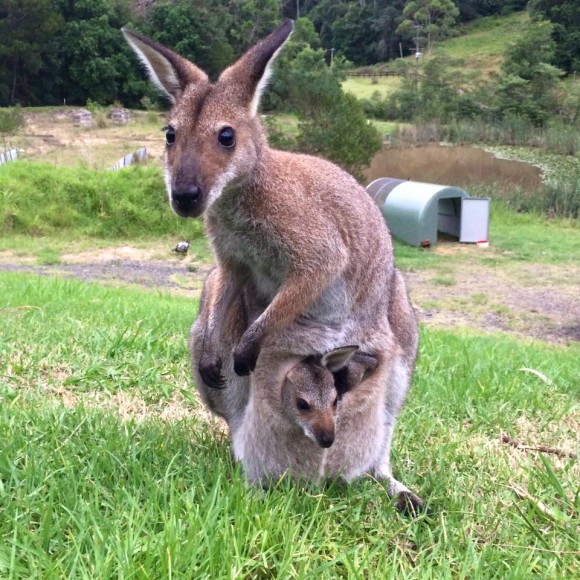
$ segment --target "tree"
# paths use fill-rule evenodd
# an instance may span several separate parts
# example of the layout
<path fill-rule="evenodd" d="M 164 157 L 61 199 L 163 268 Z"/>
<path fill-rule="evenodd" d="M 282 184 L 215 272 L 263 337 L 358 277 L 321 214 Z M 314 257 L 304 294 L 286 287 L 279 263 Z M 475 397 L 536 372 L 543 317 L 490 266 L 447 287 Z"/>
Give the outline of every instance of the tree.
<path fill-rule="evenodd" d="M 537 125 L 543 125 L 555 110 L 557 101 L 556 88 L 563 71 L 552 65 L 555 53 L 555 43 L 552 38 L 553 25 L 549 22 L 543 21 L 530 24 L 523 36 L 509 47 L 502 67 L 496 92 L 497 108 L 504 116 L 522 116 Z"/>
<path fill-rule="evenodd" d="M 426 35 L 427 39 L 427 49 L 429 55 L 432 51 L 432 46 L 435 41 L 450 35 L 453 33 L 453 28 L 459 15 L 459 10 L 452 0 L 411 0 L 405 7 L 403 11 L 403 20 L 396 31 L 410 38 L 419 38 L 419 32 Z"/>
<path fill-rule="evenodd" d="M 335 59 L 331 68 L 326 62 L 324 49 L 314 49 L 302 42 L 298 43 L 291 40 L 279 58 L 278 66 L 273 75 L 273 88 L 281 98 L 276 101 L 279 109 L 295 113 L 299 118 L 299 134 L 293 139 L 287 135 L 276 134 L 275 145 L 323 156 L 333 161 L 355 175 L 359 175 L 362 168 L 370 163 L 371 158 L 381 147 L 381 137 L 373 125 L 368 123 L 361 106 L 354 96 L 343 93 L 341 83 L 344 78 L 345 61 L 339 57 Z"/>
<path fill-rule="evenodd" d="M 357 177 L 361 177 L 361 172 L 363 168 L 369 165 L 372 158 L 382 147 L 381 137 L 374 125 L 367 121 L 359 103 L 354 95 L 348 94 L 343 94 L 342 98 L 335 102 L 331 108 L 325 108 L 315 117 L 303 121 L 300 125 L 301 132 L 298 138 L 298 148 L 303 151 L 322 156 L 330 159 Z"/>
<path fill-rule="evenodd" d="M 446 53 L 440 51 L 436 56 L 423 63 L 418 74 L 416 67 L 400 62 L 399 71 L 405 75 L 399 89 L 390 95 L 387 100 L 387 107 L 390 117 L 405 120 L 425 122 L 434 121 L 447 122 L 462 118 L 471 118 L 481 113 L 480 107 L 475 103 L 472 94 L 464 88 L 468 83 L 464 75 L 457 71 L 461 61 L 450 59 Z"/>
<path fill-rule="evenodd" d="M 25 124 L 25 120 L 24 118 L 18 109 L 0 109 L 0 135 L 2 139 L 2 145 L 5 151 L 7 148 L 7 138 L 17 133 Z"/>
<path fill-rule="evenodd" d="M 554 53 L 554 64 L 568 73 L 575 71 L 580 71 L 580 2 L 576 0 L 531 0 L 530 7 L 532 14 L 538 19 L 546 19 L 553 23 L 553 29 L 552 38 L 555 42 Z"/>
<path fill-rule="evenodd" d="M 278 25 L 281 6 L 280 0 L 229 0 L 229 11 L 233 18 L 234 25 L 231 33 L 232 41 L 235 50 L 238 54 L 243 52 L 271 32 Z"/>
<path fill-rule="evenodd" d="M 53 8 L 51 0 L 0 0 L 0 80 L 0 105 L 12 104 L 20 101 L 27 104 L 35 102 L 33 85 L 36 75 L 42 66 L 47 42 L 59 29 L 62 25 L 62 19 Z"/>
<path fill-rule="evenodd" d="M 35 93 L 42 104 L 62 104 L 65 99 L 67 104 L 84 105 L 89 98 L 101 104 L 109 104 L 117 100 L 128 106 L 138 106 L 140 98 L 145 94 L 153 95 L 131 59 L 130 51 L 123 39 L 119 29 L 130 21 L 129 1 L 125 0 L 52 0 L 53 5 L 63 20 L 63 24 L 57 33 L 48 40 L 42 66 L 35 78 Z"/>
<path fill-rule="evenodd" d="M 163 3 L 155 4 L 150 11 L 149 18 L 145 32 L 152 38 L 171 48 L 191 61 L 204 70 L 209 76 L 214 78 L 227 66 L 232 63 L 236 55 L 226 33 L 233 26 L 233 17 L 228 13 L 227 5 L 217 0 L 176 0 L 170 3 Z"/>

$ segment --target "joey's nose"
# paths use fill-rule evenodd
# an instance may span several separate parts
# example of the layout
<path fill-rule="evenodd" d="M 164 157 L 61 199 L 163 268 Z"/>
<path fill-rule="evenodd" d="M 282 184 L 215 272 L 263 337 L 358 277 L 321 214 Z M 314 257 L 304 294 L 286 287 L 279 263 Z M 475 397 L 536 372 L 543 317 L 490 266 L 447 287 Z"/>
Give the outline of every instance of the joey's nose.
<path fill-rule="evenodd" d="M 171 194 L 172 207 L 177 214 L 183 217 L 194 217 L 200 214 L 202 210 L 201 204 L 202 192 L 198 186 L 194 185 L 190 185 L 186 187 L 172 187 Z"/>
<path fill-rule="evenodd" d="M 321 447 L 325 448 L 329 448 L 333 444 L 335 437 L 334 432 L 330 431 L 323 431 L 318 433 L 316 437 L 318 443 Z"/>

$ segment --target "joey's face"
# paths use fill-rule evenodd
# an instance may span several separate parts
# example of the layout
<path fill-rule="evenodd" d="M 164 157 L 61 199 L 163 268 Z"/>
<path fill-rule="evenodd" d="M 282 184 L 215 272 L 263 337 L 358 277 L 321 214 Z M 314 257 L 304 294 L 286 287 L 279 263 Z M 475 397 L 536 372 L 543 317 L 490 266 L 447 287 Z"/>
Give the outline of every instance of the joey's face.
<path fill-rule="evenodd" d="M 286 413 L 297 425 L 301 427 L 305 435 L 324 448 L 330 447 L 334 443 L 338 405 L 338 395 L 332 374 L 326 369 L 313 363 L 302 362 L 292 369 L 286 377 L 282 390 L 283 406 Z"/>
<path fill-rule="evenodd" d="M 228 104 L 228 91 L 218 84 L 188 87 L 172 111 L 166 129 L 165 180 L 171 207 L 180 217 L 197 217 L 203 214 L 222 194 L 227 188 L 242 182 L 250 176 L 257 163 L 257 144 L 260 140 L 260 129 L 258 120 L 249 116 L 244 108 Z"/>

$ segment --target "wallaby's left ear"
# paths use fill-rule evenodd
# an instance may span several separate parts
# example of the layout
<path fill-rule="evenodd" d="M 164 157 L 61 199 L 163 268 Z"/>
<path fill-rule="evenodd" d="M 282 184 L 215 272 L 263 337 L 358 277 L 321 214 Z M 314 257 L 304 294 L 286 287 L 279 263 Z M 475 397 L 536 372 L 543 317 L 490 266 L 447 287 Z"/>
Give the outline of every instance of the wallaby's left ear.
<path fill-rule="evenodd" d="M 245 53 L 239 60 L 224 71 L 220 76 L 219 81 L 234 86 L 243 105 L 248 106 L 251 116 L 256 115 L 262 93 L 266 87 L 270 76 L 272 63 L 292 32 L 295 23 L 288 19 L 285 23 Z"/>
<path fill-rule="evenodd" d="M 345 346 L 333 350 L 323 355 L 320 360 L 320 364 L 332 373 L 336 372 L 347 365 L 359 348 L 358 346 Z"/>

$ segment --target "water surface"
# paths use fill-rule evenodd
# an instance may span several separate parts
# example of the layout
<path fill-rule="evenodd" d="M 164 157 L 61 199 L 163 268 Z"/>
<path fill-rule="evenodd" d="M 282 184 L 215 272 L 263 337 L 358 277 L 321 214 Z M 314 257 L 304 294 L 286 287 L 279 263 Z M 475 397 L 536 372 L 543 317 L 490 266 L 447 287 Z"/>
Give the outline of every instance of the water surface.
<path fill-rule="evenodd" d="M 474 182 L 493 183 L 518 186 L 530 191 L 538 189 L 541 185 L 541 170 L 527 163 L 517 161 L 498 159 L 482 149 L 464 146 L 454 146 L 426 145 L 426 146 L 384 149 L 375 156 L 370 166 L 365 172 L 368 183 L 380 177 L 388 177 L 455 186 L 468 190 L 469 185 Z"/>

